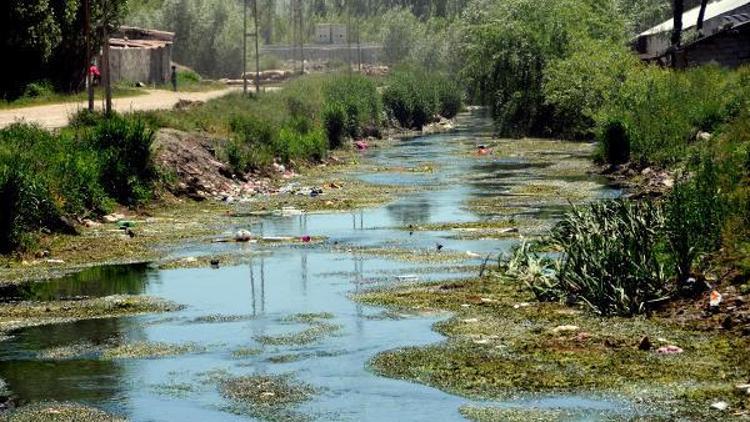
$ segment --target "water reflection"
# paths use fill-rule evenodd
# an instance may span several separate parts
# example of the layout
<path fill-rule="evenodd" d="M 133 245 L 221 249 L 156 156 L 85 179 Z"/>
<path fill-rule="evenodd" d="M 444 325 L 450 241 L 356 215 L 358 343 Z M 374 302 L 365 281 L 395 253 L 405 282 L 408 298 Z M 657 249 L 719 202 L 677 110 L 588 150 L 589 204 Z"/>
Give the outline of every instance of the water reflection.
<path fill-rule="evenodd" d="M 95 267 L 72 275 L 42 283 L 27 283 L 0 287 L 0 301 L 6 301 L 27 300 L 32 301 L 44 301 L 83 297 L 102 297 L 111 295 L 122 294 L 134 295 L 143 294 L 150 278 L 156 274 L 154 271 L 150 270 L 147 264 Z"/>
<path fill-rule="evenodd" d="M 386 208 L 391 219 L 395 225 L 404 226 L 425 224 L 430 222 L 431 218 L 432 203 L 428 194 L 417 195 L 407 200 L 399 201 L 389 205 Z"/>

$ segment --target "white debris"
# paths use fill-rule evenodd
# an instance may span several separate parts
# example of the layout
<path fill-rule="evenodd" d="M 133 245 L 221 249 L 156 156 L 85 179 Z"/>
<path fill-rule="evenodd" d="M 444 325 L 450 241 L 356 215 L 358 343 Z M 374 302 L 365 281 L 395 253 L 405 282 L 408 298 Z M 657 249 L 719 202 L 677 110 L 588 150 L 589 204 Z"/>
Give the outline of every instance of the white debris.
<path fill-rule="evenodd" d="M 729 404 L 728 403 L 723 401 L 719 401 L 712 404 L 711 403 L 711 408 L 716 409 L 720 411 L 724 411 L 728 409 L 729 408 Z"/>
<path fill-rule="evenodd" d="M 554 333 L 573 332 L 578 331 L 580 328 L 578 326 L 572 325 L 562 325 L 557 327 L 552 330 Z"/>

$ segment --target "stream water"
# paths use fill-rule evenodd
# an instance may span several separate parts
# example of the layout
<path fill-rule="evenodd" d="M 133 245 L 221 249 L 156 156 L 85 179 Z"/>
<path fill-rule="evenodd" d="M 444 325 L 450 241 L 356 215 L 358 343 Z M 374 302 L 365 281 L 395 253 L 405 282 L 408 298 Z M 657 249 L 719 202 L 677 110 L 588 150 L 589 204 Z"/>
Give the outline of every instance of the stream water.
<path fill-rule="evenodd" d="M 356 304 L 348 295 L 374 285 L 398 283 L 400 276 L 413 274 L 421 281 L 456 278 L 465 275 L 457 265 L 480 263 L 475 257 L 458 264 L 412 262 L 347 251 L 348 246 L 434 250 L 436 244 L 444 244 L 446 253 L 471 251 L 479 255 L 504 252 L 514 240 L 457 240 L 449 232 L 409 232 L 401 227 L 431 223 L 472 221 L 482 218 L 463 207 L 468 199 L 503 195 L 514 182 L 538 178 L 538 164 L 506 157 L 478 160 L 469 153 L 491 138 L 491 122 L 480 115 L 461 115 L 456 132 L 414 138 L 365 152 L 365 162 L 390 167 L 435 166 L 433 173 L 387 172 L 357 174 L 363 181 L 392 185 L 416 185 L 424 188 L 383 206 L 350 213 L 331 213 L 237 221 L 237 225 L 270 236 L 324 235 L 329 240 L 321 245 L 262 247 L 254 245 L 224 244 L 191 244 L 173 252 L 177 256 L 193 256 L 245 248 L 254 255 L 249 265 L 211 269 L 157 270 L 148 265 L 96 268 L 49 283 L 31 286 L 14 294 L 38 300 L 77 296 L 104 296 L 114 294 L 144 294 L 168 299 L 187 306 L 177 313 L 80 322 L 19 330 L 10 341 L 0 344 L 0 374 L 22 403 L 53 400 L 82 402 L 139 421 L 210 421 L 247 420 L 249 416 L 232 413 L 207 374 L 223 371 L 233 375 L 258 374 L 290 374 L 320 389 L 320 393 L 296 410 L 320 420 L 462 420 L 458 408 L 472 401 L 422 385 L 376 376 L 366 368 L 368 360 L 381 351 L 442 341 L 430 326 L 446 315 L 385 317 L 382 310 Z M 157 342 L 196 345 L 191 352 L 159 359 L 103 359 L 86 355 L 64 360 L 44 360 L 38 352 L 78 343 L 103 344 L 115 338 L 131 342 Z M 328 312 L 334 316 L 327 322 L 342 327 L 336 333 L 306 345 L 260 345 L 257 337 L 299 332 L 309 326 L 282 320 L 290 314 Z M 566 395 L 562 397 L 530 397 L 491 405 L 614 409 L 620 403 Z M 539 206 L 517 212 L 554 219 L 560 206 Z M 261 349 L 260 354 L 238 358 L 232 352 L 244 347 Z M 274 357 L 295 354 L 297 361 L 273 363 Z M 618 193 L 602 184 L 596 195 L 611 196 Z M 583 174 L 581 180 L 602 182 Z"/>

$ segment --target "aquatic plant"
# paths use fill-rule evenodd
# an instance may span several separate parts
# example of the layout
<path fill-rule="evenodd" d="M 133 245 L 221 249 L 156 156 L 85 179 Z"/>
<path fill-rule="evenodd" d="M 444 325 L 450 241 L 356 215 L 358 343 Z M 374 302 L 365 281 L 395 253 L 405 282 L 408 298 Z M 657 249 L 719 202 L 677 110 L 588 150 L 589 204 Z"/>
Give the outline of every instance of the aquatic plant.
<path fill-rule="evenodd" d="M 665 215 L 665 231 L 671 259 L 679 281 L 684 283 L 690 276 L 694 265 L 697 260 L 709 253 L 716 251 L 721 245 L 722 230 L 727 213 L 728 202 L 723 196 L 718 185 L 717 169 L 711 159 L 705 159 L 698 167 L 696 173 L 691 177 L 678 183 L 668 195 L 664 205 Z"/>
<path fill-rule="evenodd" d="M 584 303 L 597 313 L 605 315 L 630 315 L 645 312 L 651 303 L 661 300 L 667 295 L 668 276 L 658 258 L 657 248 L 664 219 L 658 207 L 648 202 L 638 203 L 619 200 L 594 203 L 584 208 L 574 207 L 552 231 L 549 238 L 550 244 L 563 251 L 559 264 L 558 277 L 563 291 Z"/>

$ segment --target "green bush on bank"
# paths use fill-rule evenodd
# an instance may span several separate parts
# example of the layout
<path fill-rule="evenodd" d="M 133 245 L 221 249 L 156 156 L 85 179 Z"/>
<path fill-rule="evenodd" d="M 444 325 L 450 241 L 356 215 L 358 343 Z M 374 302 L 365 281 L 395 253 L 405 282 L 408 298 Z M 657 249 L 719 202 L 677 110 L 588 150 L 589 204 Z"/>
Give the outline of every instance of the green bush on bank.
<path fill-rule="evenodd" d="M 0 131 L 0 198 L 5 210 L 0 217 L 0 254 L 32 249 L 36 235 L 42 230 L 52 232 L 68 232 L 72 230 L 68 217 L 81 218 L 108 212 L 116 202 L 126 205 L 137 205 L 150 198 L 157 175 L 151 164 L 150 147 L 154 134 L 139 119 L 127 118 L 115 115 L 108 119 L 87 117 L 94 126 L 81 126 L 53 133 L 33 125 L 15 124 Z"/>
<path fill-rule="evenodd" d="M 240 174 L 253 170 L 264 170 L 276 160 L 284 164 L 320 161 L 325 158 L 328 150 L 340 147 L 345 138 L 363 135 L 381 123 L 382 107 L 377 89 L 372 81 L 361 75 L 330 74 L 305 76 L 286 83 L 283 90 L 248 96 L 233 94 L 208 102 L 202 106 L 181 110 L 147 112 L 143 117 L 155 126 L 168 127 L 186 131 L 201 131 L 228 139 L 221 153 L 233 169 Z"/>
<path fill-rule="evenodd" d="M 645 312 L 649 304 L 663 298 L 667 292 L 667 274 L 658 256 L 663 218 L 659 208 L 648 203 L 638 203 L 617 200 L 594 203 L 584 208 L 574 208 L 551 232 L 546 242 L 564 252 L 556 263 L 556 284 L 550 286 L 533 281 L 529 284 L 539 298 L 572 299 L 585 304 L 596 313 L 604 315 L 631 315 Z"/>
<path fill-rule="evenodd" d="M 660 202 L 616 200 L 593 203 L 581 208 L 573 207 L 540 243 L 562 252 L 557 260 L 540 256 L 527 247 L 518 248 L 508 262 L 502 263 L 506 273 L 519 279 L 542 301 L 572 300 L 585 305 L 597 314 L 625 316 L 644 313 L 663 300 L 681 293 L 690 277 L 699 276 L 706 268 L 707 258 L 722 247 L 722 234 L 728 222 L 730 199 L 721 191 L 719 177 L 713 160 L 707 160 L 697 163 L 692 174 L 681 180 L 665 198 Z M 746 209 L 742 215 L 747 222 Z M 747 198 L 746 187 L 742 197 Z"/>
<path fill-rule="evenodd" d="M 461 109 L 463 102 L 461 91 L 456 84 L 440 74 L 431 74 L 424 71 L 412 69 L 398 70 L 388 79 L 386 88 L 383 93 L 383 101 L 387 112 L 400 126 L 419 130 L 438 116 L 453 118 Z"/>
<path fill-rule="evenodd" d="M 630 160 L 641 165 L 671 165 L 684 161 L 701 144 L 694 142 L 697 132 L 714 132 L 724 124 L 736 118 L 739 106 L 748 93 L 740 85 L 748 70 L 732 71 L 712 66 L 699 67 L 683 71 L 676 71 L 638 64 L 631 69 L 617 92 L 598 112 L 600 141 L 605 145 L 610 141 L 604 128 L 613 121 L 620 122 L 626 129 L 631 148 Z"/>

